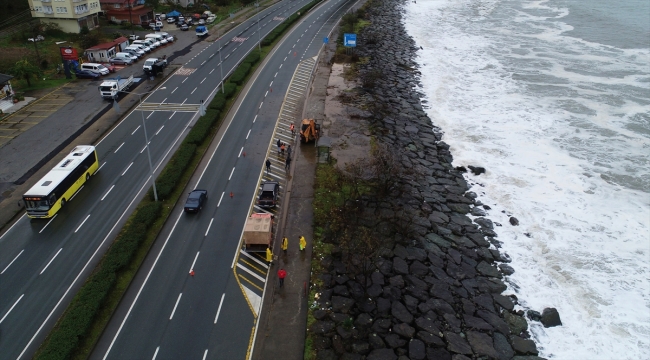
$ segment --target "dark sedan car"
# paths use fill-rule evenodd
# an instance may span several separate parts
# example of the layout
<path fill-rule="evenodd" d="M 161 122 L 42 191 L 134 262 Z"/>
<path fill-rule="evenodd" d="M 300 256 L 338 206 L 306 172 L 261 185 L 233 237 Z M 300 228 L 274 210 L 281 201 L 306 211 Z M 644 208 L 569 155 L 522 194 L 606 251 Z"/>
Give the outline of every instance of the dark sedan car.
<path fill-rule="evenodd" d="M 197 212 L 202 209 L 203 206 L 208 197 L 208 192 L 205 190 L 196 189 L 190 192 L 188 197 L 184 206 L 184 211 L 189 213 L 192 212 Z"/>
<path fill-rule="evenodd" d="M 102 75 L 86 70 L 77 70 L 75 73 L 76 77 L 79 79 L 97 79 Z"/>
<path fill-rule="evenodd" d="M 185 31 L 187 31 L 189 28 L 190 27 L 186 24 L 182 24 L 180 27 L 180 30 Z"/>
<path fill-rule="evenodd" d="M 262 185 L 260 192 L 258 203 L 258 206 L 263 207 L 276 207 L 280 189 L 279 183 L 274 181 L 265 181 Z"/>

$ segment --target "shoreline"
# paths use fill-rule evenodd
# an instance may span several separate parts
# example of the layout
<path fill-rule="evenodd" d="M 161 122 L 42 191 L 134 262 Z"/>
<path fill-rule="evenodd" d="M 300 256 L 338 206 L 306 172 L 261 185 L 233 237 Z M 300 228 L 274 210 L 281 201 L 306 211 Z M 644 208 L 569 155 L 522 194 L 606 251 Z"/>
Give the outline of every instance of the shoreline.
<path fill-rule="evenodd" d="M 525 311 L 515 309 L 519 299 L 513 295 L 501 295 L 507 288 L 508 276 L 514 272 L 508 255 L 499 251 L 500 245 L 488 212 L 491 208 L 477 200 L 477 195 L 469 190 L 468 180 L 461 174 L 467 169 L 453 167 L 449 147 L 442 139 L 444 131 L 434 125 L 422 108 L 416 58 L 417 48 L 402 24 L 403 2 L 374 0 L 368 10 L 371 22 L 357 37 L 359 56 L 371 59 L 359 67 L 361 90 L 357 86 L 353 106 L 345 105 L 342 112 L 327 106 L 323 127 L 325 136 L 333 137 L 332 156 L 338 159 L 355 159 L 354 153 L 363 148 L 364 138 L 357 130 L 340 131 L 340 126 L 354 118 L 354 123 L 366 122 L 376 139 L 399 152 L 402 165 L 420 174 L 419 182 L 403 180 L 407 190 L 395 202 L 415 215 L 413 220 L 414 242 L 395 245 L 389 253 L 383 255 L 368 292 L 373 300 L 373 306 L 364 306 L 354 295 L 360 281 L 341 271 L 341 260 L 335 255 L 320 262 L 328 271 L 318 300 L 319 308 L 311 313 L 317 321 L 307 330 L 313 334 L 317 358 L 344 358 L 393 359 L 403 355 L 413 359 L 461 359 L 477 358 L 531 360 L 540 359 L 536 344 L 530 337 Z M 555 309 L 545 309 L 544 314 L 529 310 L 527 317 L 550 326 L 562 325 Z M 330 84 L 327 98 L 340 97 L 341 93 Z M 344 321 L 353 317 L 355 328 L 347 332 Z M 486 170 L 474 166 L 471 170 L 477 175 Z M 518 220 L 511 216 L 509 226 L 518 226 Z M 349 150 L 350 143 L 362 146 Z M 336 75 L 334 66 L 330 80 Z"/>

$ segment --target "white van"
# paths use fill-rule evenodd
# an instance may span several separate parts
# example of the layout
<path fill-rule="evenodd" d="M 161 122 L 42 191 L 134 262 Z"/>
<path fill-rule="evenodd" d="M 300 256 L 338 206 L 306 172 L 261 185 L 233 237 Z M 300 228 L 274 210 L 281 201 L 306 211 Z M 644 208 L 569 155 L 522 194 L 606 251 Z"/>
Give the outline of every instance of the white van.
<path fill-rule="evenodd" d="M 156 33 L 160 35 L 164 38 L 170 43 L 174 41 L 175 40 L 173 36 L 166 32 L 158 32 Z"/>
<path fill-rule="evenodd" d="M 131 43 L 133 44 L 142 45 L 146 47 L 150 48 L 150 50 L 154 50 L 156 46 L 155 46 L 153 41 L 150 39 L 144 39 L 142 40 L 136 40 Z M 146 51 L 146 48 L 145 49 Z"/>
<path fill-rule="evenodd" d="M 86 70 L 102 75 L 106 75 L 110 73 L 109 69 L 104 66 L 104 65 L 96 63 L 84 63 L 82 64 L 81 65 L 81 70 Z"/>
<path fill-rule="evenodd" d="M 132 41 L 131 45 L 135 45 L 143 47 L 141 48 L 146 52 L 151 52 L 153 49 L 148 43 L 142 40 L 134 40 L 136 41 Z"/>
<path fill-rule="evenodd" d="M 162 35 L 158 34 L 148 34 L 144 37 L 147 38 L 149 38 L 154 39 L 154 40 L 159 42 L 162 45 L 167 44 L 168 42 Z"/>
<path fill-rule="evenodd" d="M 143 56 L 146 52 L 146 51 L 143 45 L 137 44 L 132 44 L 125 48 L 125 50 L 129 50 L 130 49 L 135 50 L 138 54 L 139 56 Z"/>
<path fill-rule="evenodd" d="M 122 59 L 129 60 L 129 63 L 135 62 L 137 59 L 138 58 L 134 56 L 129 53 L 125 52 L 117 52 L 113 58 L 114 59 Z"/>

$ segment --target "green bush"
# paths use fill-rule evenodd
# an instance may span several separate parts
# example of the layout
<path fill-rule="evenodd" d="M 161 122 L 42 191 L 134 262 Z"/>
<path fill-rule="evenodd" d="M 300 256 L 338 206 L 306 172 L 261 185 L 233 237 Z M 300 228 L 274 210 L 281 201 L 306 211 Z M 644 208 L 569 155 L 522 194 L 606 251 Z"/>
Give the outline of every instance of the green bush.
<path fill-rule="evenodd" d="M 228 82 L 224 84 L 224 94 L 227 99 L 231 98 L 236 92 L 237 88 L 237 85 Z"/>
<path fill-rule="evenodd" d="M 215 96 L 208 107 L 208 109 L 212 109 L 218 111 L 219 111 L 223 110 L 227 100 L 225 94 L 220 91 L 219 90 Z M 225 83 L 224 88 L 224 92 L 226 89 L 226 85 L 229 85 Z"/>
<path fill-rule="evenodd" d="M 243 63 L 247 63 L 253 66 L 260 60 L 260 52 L 255 50 L 256 51 L 251 52 L 243 61 Z"/>
<path fill-rule="evenodd" d="M 220 113 L 218 110 L 208 109 L 205 115 L 200 118 L 193 127 L 192 129 L 184 140 L 184 143 L 193 144 L 197 145 L 197 146 L 201 145 L 206 137 L 210 132 L 214 123 L 218 120 Z"/>
<path fill-rule="evenodd" d="M 197 146 L 194 144 L 183 143 L 176 152 L 172 158 L 158 178 L 156 182 L 157 191 L 159 199 L 166 199 L 173 191 L 178 181 L 183 174 L 187 166 L 191 162 L 196 150 Z M 153 192 L 150 190 L 149 195 L 152 200 L 154 199 Z"/>
<path fill-rule="evenodd" d="M 241 63 L 237 68 L 230 77 L 229 81 L 238 85 L 241 85 L 246 78 L 252 66 L 248 63 Z"/>

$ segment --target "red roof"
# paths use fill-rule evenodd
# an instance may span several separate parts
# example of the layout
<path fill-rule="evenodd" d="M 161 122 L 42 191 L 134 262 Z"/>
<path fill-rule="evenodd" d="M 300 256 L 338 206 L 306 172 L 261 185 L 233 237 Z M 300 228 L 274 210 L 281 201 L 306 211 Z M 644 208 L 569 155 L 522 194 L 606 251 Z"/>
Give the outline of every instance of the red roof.
<path fill-rule="evenodd" d="M 109 50 L 108 49 L 115 47 L 118 43 L 119 44 L 123 43 L 129 40 L 125 37 L 120 37 L 111 42 L 99 44 L 93 47 L 86 49 L 86 51 Z"/>
<path fill-rule="evenodd" d="M 127 7 L 127 9 L 112 9 L 105 11 L 106 15 L 109 16 L 121 16 L 119 17 L 127 16 L 127 18 L 123 18 L 128 20 L 128 16 L 144 15 L 150 13 L 152 13 L 152 10 L 148 8 L 142 7 L 140 8 L 134 8 L 130 13 Z M 135 17 L 133 20 L 136 21 Z"/>

